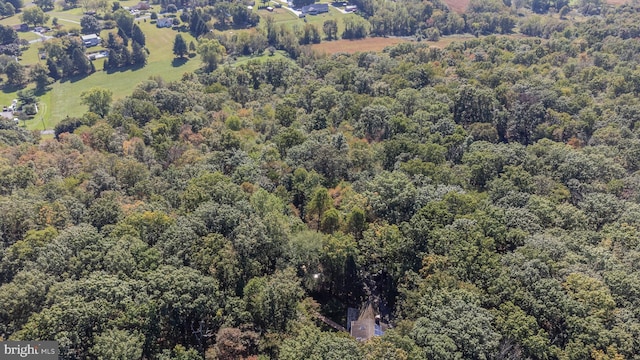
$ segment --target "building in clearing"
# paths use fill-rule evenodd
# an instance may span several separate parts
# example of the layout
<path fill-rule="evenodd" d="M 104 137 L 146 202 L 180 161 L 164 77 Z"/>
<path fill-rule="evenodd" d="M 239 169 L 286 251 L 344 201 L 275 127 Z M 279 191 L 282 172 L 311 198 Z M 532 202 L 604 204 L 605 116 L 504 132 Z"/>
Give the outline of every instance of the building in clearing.
<path fill-rule="evenodd" d="M 101 41 L 100 37 L 99 37 L 95 34 L 90 34 L 88 35 L 84 35 L 81 37 L 84 45 L 86 47 L 90 47 L 99 45 Z"/>
<path fill-rule="evenodd" d="M 29 30 L 29 26 L 25 23 L 23 23 L 16 25 L 12 26 L 12 27 L 15 31 L 26 32 Z"/>
<path fill-rule="evenodd" d="M 151 8 L 151 7 L 148 1 L 141 1 L 136 5 L 131 8 L 134 10 L 141 10 L 139 11 L 150 10 Z"/>
<path fill-rule="evenodd" d="M 388 325 L 381 322 L 381 318 L 380 315 L 374 315 L 373 305 L 369 304 L 359 310 L 354 308 L 348 308 L 347 319 L 347 330 L 357 341 L 365 341 L 375 336 L 382 336 L 387 329 Z"/>
<path fill-rule="evenodd" d="M 316 15 L 321 13 L 325 13 L 329 12 L 329 8 L 328 4 L 324 3 L 325 4 L 318 3 L 320 4 L 314 4 L 302 7 L 301 11 L 303 14 Z"/>
<path fill-rule="evenodd" d="M 165 28 L 172 27 L 173 25 L 173 20 L 174 19 L 166 17 L 168 18 L 161 18 L 157 20 L 156 26 L 159 28 Z"/>

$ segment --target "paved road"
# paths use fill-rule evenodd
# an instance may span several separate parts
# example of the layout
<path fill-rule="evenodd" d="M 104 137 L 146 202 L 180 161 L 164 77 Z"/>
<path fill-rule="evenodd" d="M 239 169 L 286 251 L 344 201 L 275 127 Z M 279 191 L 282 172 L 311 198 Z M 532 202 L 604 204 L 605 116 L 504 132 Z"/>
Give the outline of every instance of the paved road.
<path fill-rule="evenodd" d="M 14 119 L 13 113 L 8 111 L 4 111 L 0 113 L 0 117 L 1 116 L 7 119 Z"/>
<path fill-rule="evenodd" d="M 53 38 L 52 36 L 44 35 L 40 33 L 33 31 L 31 31 L 40 37 L 39 39 L 30 40 L 29 43 L 31 44 L 39 42 L 42 42 L 50 39 Z"/>
<path fill-rule="evenodd" d="M 341 8 L 337 7 L 334 6 L 330 4 L 329 6 L 330 6 L 340 12 L 344 14 L 349 14 L 352 12 L 348 12 Z"/>
<path fill-rule="evenodd" d="M 76 24 L 80 24 L 80 22 L 73 20 L 59 18 L 58 20 L 61 21 L 68 22 Z"/>
<path fill-rule="evenodd" d="M 289 3 L 285 0 L 275 0 L 277 1 L 283 5 L 282 8 L 283 8 L 290 11 L 298 17 L 301 13 L 300 11 L 297 11 L 287 6 L 288 4 Z"/>

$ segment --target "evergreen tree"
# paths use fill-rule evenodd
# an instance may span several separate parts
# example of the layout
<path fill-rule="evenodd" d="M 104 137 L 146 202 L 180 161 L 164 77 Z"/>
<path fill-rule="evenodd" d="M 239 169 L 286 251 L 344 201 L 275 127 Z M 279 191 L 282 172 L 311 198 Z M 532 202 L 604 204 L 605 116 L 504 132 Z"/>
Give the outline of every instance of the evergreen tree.
<path fill-rule="evenodd" d="M 118 31 L 118 36 L 123 39 L 122 40 L 125 47 L 128 46 L 129 40 L 129 35 L 125 33 L 123 29 L 121 28 L 119 28 Z"/>
<path fill-rule="evenodd" d="M 124 47 L 122 50 L 121 55 L 122 56 L 121 63 L 120 62 L 119 66 L 126 66 L 130 64 L 131 64 L 132 58 L 131 52 L 128 47 Z"/>
<path fill-rule="evenodd" d="M 119 56 L 117 51 L 113 49 L 110 49 L 107 60 L 105 61 L 104 66 L 105 70 L 107 70 L 114 69 L 118 67 L 119 60 Z"/>
<path fill-rule="evenodd" d="M 83 75 L 87 74 L 91 72 L 91 66 L 90 62 L 80 48 L 75 48 L 73 54 L 73 60 L 74 68 L 76 69 L 77 73 Z"/>
<path fill-rule="evenodd" d="M 203 20 L 201 15 L 198 12 L 194 11 L 191 16 L 190 19 L 190 31 L 194 37 L 198 37 L 208 32 L 208 28 L 205 21 Z"/>
<path fill-rule="evenodd" d="M 134 24 L 133 27 L 132 31 L 132 35 L 131 37 L 134 43 L 138 43 L 141 47 L 145 47 L 146 43 L 146 39 L 144 34 L 140 28 L 137 24 Z"/>
<path fill-rule="evenodd" d="M 174 41 L 173 52 L 173 54 L 181 58 L 188 53 L 187 45 L 183 38 L 181 34 L 177 34 Z"/>
<path fill-rule="evenodd" d="M 145 51 L 142 46 L 135 41 L 132 44 L 132 51 L 131 55 L 132 59 L 132 64 L 140 66 L 142 66 L 146 65 L 147 57 L 147 55 Z"/>
<path fill-rule="evenodd" d="M 47 58 L 47 68 L 49 72 L 49 76 L 55 80 L 60 79 L 61 75 L 61 71 L 57 64 L 56 63 L 52 58 Z"/>

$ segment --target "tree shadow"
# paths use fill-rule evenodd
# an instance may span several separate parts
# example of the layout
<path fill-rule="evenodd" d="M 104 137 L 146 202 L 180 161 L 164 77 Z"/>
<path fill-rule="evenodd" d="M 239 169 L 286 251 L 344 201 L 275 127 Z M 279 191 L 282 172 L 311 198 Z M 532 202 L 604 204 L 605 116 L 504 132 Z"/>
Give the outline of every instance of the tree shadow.
<path fill-rule="evenodd" d="M 175 67 L 179 67 L 185 64 L 188 60 L 188 58 L 180 57 L 178 58 L 174 58 L 172 61 L 172 66 Z"/>
<path fill-rule="evenodd" d="M 35 88 L 33 94 L 38 97 L 42 96 L 52 89 L 52 87 L 50 86 L 46 86 L 43 88 Z"/>
<path fill-rule="evenodd" d="M 137 71 L 145 67 L 145 65 L 139 64 L 133 64 L 135 65 L 130 65 L 117 68 L 111 68 L 103 71 L 109 74 L 125 72 L 130 70 L 131 71 Z"/>
<path fill-rule="evenodd" d="M 6 85 L 2 86 L 2 92 L 6 94 L 13 93 L 19 90 L 21 90 L 25 88 L 25 85 L 18 85 L 4 84 Z"/>
<path fill-rule="evenodd" d="M 61 84 L 62 83 L 69 82 L 74 83 L 82 80 L 88 76 L 94 73 L 95 72 L 90 72 L 92 73 L 84 74 L 77 74 L 70 76 L 64 77 L 59 80 Z"/>
<path fill-rule="evenodd" d="M 90 74 L 78 74 L 71 77 L 69 81 L 72 83 L 74 83 L 82 80 L 89 76 L 89 75 L 93 73 L 88 73 Z"/>

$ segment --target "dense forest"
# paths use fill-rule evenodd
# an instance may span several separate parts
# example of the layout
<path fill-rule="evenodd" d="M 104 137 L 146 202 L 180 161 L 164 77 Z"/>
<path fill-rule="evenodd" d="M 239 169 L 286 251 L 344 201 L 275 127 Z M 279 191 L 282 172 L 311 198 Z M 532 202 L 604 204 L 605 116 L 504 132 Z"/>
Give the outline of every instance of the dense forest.
<path fill-rule="evenodd" d="M 137 85 L 131 95 L 59 124 L 54 139 L 43 139 L 8 120 L 0 123 L 0 339 L 57 340 L 64 359 L 598 359 L 640 359 L 640 140 L 635 122 L 640 120 L 640 38 L 640 5 L 626 5 L 574 24 L 549 17 L 530 17 L 519 24 L 530 37 L 494 35 L 458 42 L 441 49 L 422 43 L 403 43 L 379 53 L 317 55 L 305 50 L 296 59 L 272 58 L 185 75 L 180 82 L 166 82 L 157 76 Z M 383 335 L 362 343 L 317 321 L 322 315 L 344 325 L 348 308 L 368 303 L 393 327 Z"/>

